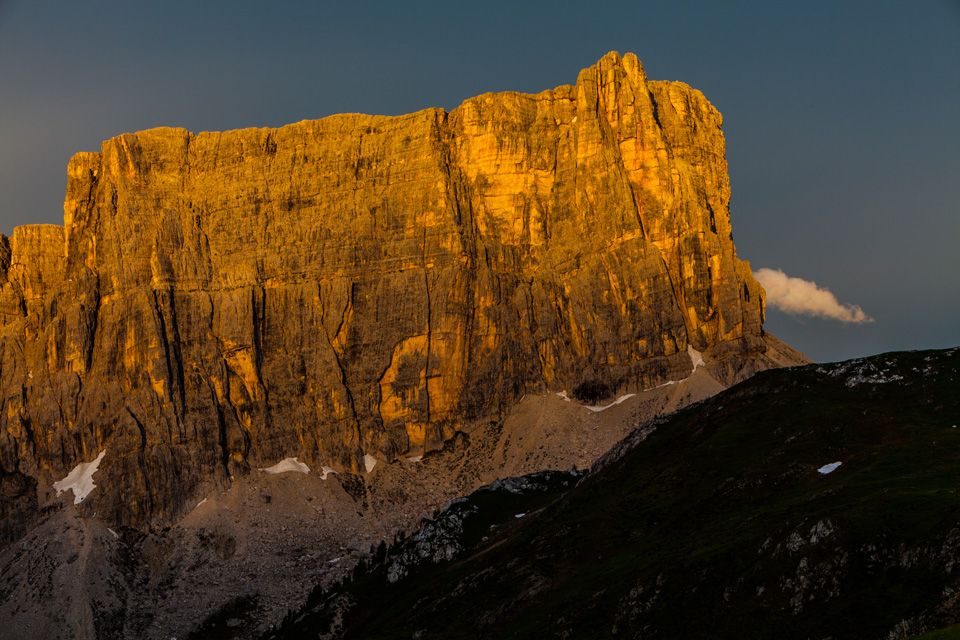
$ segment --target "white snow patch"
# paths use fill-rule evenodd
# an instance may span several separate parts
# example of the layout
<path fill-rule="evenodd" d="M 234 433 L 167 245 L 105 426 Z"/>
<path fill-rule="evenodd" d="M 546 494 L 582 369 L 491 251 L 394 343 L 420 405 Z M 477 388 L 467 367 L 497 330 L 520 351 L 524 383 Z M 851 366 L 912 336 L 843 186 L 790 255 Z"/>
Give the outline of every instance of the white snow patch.
<path fill-rule="evenodd" d="M 679 382 L 671 380 L 664 383 L 653 388 L 653 389 L 657 389 L 676 384 Z M 651 389 L 647 389 L 646 391 L 653 390 Z"/>
<path fill-rule="evenodd" d="M 335 470 L 327 466 L 322 466 L 321 471 L 322 471 L 321 480 L 326 480 L 329 473 L 337 474 L 339 473 Z"/>
<path fill-rule="evenodd" d="M 825 465 L 818 469 L 818 472 L 825 475 L 830 473 L 838 468 L 843 463 L 839 462 L 836 462 Z"/>
<path fill-rule="evenodd" d="M 682 380 L 677 381 L 673 380 L 670 380 L 654 387 L 647 388 L 642 390 L 641 393 L 645 393 L 651 391 L 673 385 L 678 384 L 687 380 L 687 377 Z"/>
<path fill-rule="evenodd" d="M 706 365 L 702 357 L 702 353 L 696 350 L 693 346 L 688 343 L 687 351 L 693 366 L 694 372 L 698 366 L 702 367 Z"/>
<path fill-rule="evenodd" d="M 267 468 L 260 468 L 259 471 L 271 474 L 278 474 L 286 472 L 298 472 L 304 474 L 308 474 L 310 470 L 306 464 L 297 461 L 297 457 L 287 458 L 276 464 Z"/>
<path fill-rule="evenodd" d="M 421 461 L 423 457 L 423 454 L 415 456 L 406 458 L 406 461 L 410 463 L 416 463 Z"/>
<path fill-rule="evenodd" d="M 600 406 L 586 406 L 586 408 L 594 412 L 600 412 L 618 404 L 636 395 L 631 393 L 632 394 L 626 394 L 621 396 L 611 403 L 606 405 Z"/>
<path fill-rule="evenodd" d="M 80 504 L 95 487 L 92 476 L 96 471 L 105 454 L 105 450 L 100 452 L 97 458 L 91 462 L 78 464 L 65 478 L 60 481 L 53 483 L 53 487 L 57 492 L 58 497 L 63 491 L 70 489 L 74 492 L 74 504 Z"/>
<path fill-rule="evenodd" d="M 117 533 L 113 530 L 109 528 L 108 527 L 108 531 L 112 534 L 115 539 L 118 539 L 119 537 Z"/>
<path fill-rule="evenodd" d="M 566 389 L 562 391 L 555 394 L 564 400 L 569 402 L 570 398 L 568 397 Z"/>
<path fill-rule="evenodd" d="M 377 461 L 375 457 L 369 454 L 364 454 L 364 463 L 367 474 L 368 473 L 372 472 L 377 463 Z"/>
<path fill-rule="evenodd" d="M 527 514 L 523 513 L 519 513 L 515 515 L 515 518 L 521 518 L 525 516 Z"/>
<path fill-rule="evenodd" d="M 338 562 L 342 559 L 342 557 L 338 557 L 328 561 L 327 560 L 328 564 L 334 564 Z"/>
<path fill-rule="evenodd" d="M 195 509 L 207 502 L 207 498 L 203 498 L 200 502 L 199 501 L 195 507 Z"/>

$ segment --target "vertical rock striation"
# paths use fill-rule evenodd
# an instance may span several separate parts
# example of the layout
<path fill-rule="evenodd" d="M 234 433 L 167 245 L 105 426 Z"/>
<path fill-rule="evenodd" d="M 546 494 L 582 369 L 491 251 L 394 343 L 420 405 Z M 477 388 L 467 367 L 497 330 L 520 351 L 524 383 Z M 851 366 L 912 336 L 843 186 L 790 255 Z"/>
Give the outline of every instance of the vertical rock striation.
<path fill-rule="evenodd" d="M 106 140 L 100 153 L 79 153 L 70 161 L 64 224 L 21 227 L 0 242 L 0 480 L 12 496 L 38 479 L 44 486 L 106 450 L 97 475 L 97 490 L 81 505 L 110 522 L 141 527 L 178 516 L 201 483 L 229 484 L 231 477 L 294 455 L 310 465 L 360 471 L 366 453 L 388 460 L 437 448 L 465 424 L 497 417 L 524 393 L 599 383 L 612 391 L 641 389 L 687 376 L 692 368 L 687 346 L 705 353 L 712 371 L 727 384 L 775 363 L 762 330 L 763 293 L 732 244 L 721 116 L 700 93 L 681 83 L 648 81 L 636 56 L 611 53 L 579 75 L 577 83 L 534 95 L 503 93 L 472 97 L 450 113 L 435 108 L 399 117 L 340 115 L 281 127 L 198 134 L 165 127 Z M 1 517 L 16 519 L 37 506 L 4 498 Z"/>

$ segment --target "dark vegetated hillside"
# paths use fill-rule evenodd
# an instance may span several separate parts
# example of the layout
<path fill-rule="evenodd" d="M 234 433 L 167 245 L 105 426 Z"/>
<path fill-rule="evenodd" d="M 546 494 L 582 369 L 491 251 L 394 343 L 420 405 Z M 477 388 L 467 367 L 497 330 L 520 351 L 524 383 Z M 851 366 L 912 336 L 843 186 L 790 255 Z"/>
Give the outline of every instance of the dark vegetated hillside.
<path fill-rule="evenodd" d="M 387 585 L 382 566 L 327 599 L 351 604 L 341 637 L 352 638 L 887 638 L 912 634 L 960 623 L 960 349 L 888 354 L 841 363 L 767 371 L 704 402 L 660 420 L 650 437 L 593 473 L 544 510 L 494 529 L 451 561 L 417 568 L 408 578 Z M 316 606 L 289 620 L 283 632 L 293 637 L 325 630 Z M 826 475 L 817 470 L 836 461 L 842 464 Z"/>
<path fill-rule="evenodd" d="M 928 632 L 918 636 L 914 636 L 915 640 L 956 640 L 960 639 L 960 625 L 954 625 L 949 627 Z"/>

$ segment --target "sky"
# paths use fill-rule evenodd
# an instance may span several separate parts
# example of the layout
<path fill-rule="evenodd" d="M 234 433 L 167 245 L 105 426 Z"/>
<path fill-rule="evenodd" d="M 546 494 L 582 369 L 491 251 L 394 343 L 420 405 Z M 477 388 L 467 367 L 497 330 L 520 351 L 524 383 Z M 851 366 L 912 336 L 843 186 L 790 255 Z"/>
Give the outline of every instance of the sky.
<path fill-rule="evenodd" d="M 736 250 L 783 299 L 769 301 L 765 329 L 817 361 L 832 361 L 895 350 L 960 346 L 960 0 L 749 2 L 608 0 L 595 6 L 580 2 L 283 2 L 236 0 L 226 3 L 169 1 L 152 3 L 0 0 L 0 232 L 9 235 L 16 224 L 62 223 L 67 163 L 74 152 L 99 150 L 103 139 L 158 126 L 181 126 L 193 131 L 275 126 L 347 112 L 397 115 L 431 107 L 452 109 L 469 97 L 492 91 L 537 92 L 576 81 L 578 72 L 612 50 L 637 54 L 651 79 L 680 80 L 702 91 L 723 116 L 732 191 L 731 212 Z"/>

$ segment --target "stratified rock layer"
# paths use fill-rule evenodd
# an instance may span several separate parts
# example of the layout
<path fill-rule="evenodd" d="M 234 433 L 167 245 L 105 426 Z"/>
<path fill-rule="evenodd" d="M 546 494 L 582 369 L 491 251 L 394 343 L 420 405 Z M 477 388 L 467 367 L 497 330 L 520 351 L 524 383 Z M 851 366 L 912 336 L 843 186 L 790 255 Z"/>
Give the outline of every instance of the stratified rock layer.
<path fill-rule="evenodd" d="M 105 450 L 95 489 L 81 506 L 109 522 L 137 526 L 178 516 L 201 483 L 228 484 L 231 477 L 294 455 L 311 466 L 360 471 L 368 454 L 386 460 L 434 449 L 470 421 L 495 419 L 524 393 L 599 385 L 611 391 L 644 389 L 690 374 L 689 345 L 706 354 L 712 373 L 726 384 L 772 364 L 762 330 L 763 292 L 732 245 L 721 116 L 700 93 L 681 83 L 649 82 L 636 56 L 611 53 L 580 74 L 576 84 L 537 94 L 484 94 L 448 113 L 437 108 L 397 117 L 342 115 L 270 129 L 193 134 L 183 129 L 156 129 L 107 140 L 100 153 L 80 153 L 70 161 L 64 226 L 21 227 L 0 243 L 0 458 L 4 486 L 45 486 Z M 2 502 L 11 527 L 37 506 Z"/>

